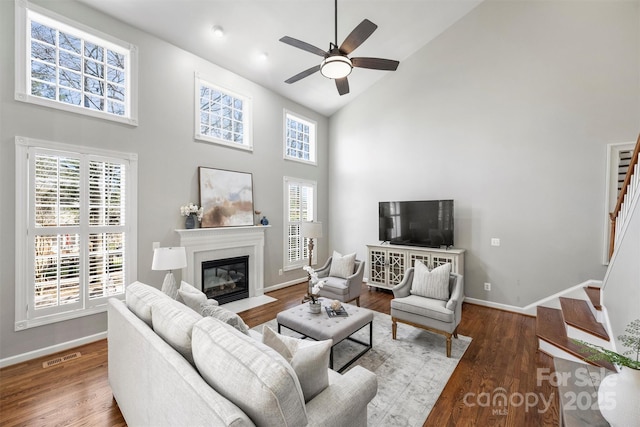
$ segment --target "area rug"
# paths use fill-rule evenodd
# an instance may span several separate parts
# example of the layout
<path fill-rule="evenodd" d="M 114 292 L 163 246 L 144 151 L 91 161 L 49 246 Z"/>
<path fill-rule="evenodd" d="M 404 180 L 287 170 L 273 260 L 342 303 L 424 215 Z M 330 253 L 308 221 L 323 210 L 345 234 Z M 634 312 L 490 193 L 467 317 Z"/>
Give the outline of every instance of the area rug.
<path fill-rule="evenodd" d="M 444 336 L 428 332 L 408 325 L 398 324 L 397 339 L 392 341 L 391 332 L 391 316 L 382 313 L 374 312 L 373 331 L 373 348 L 363 355 L 350 368 L 359 365 L 375 373 L 378 381 L 378 392 L 368 407 L 368 426 L 422 426 L 459 361 L 471 342 L 471 338 L 459 335 L 458 339 L 452 338 L 451 358 L 446 358 L 446 340 Z M 334 348 L 334 367 L 339 368 L 364 348 L 346 339 Z M 368 328 L 364 327 L 353 336 L 360 340 L 368 343 Z M 255 331 L 262 332 L 263 325 L 268 325 L 277 332 L 277 323 L 274 319 L 264 324 L 256 326 Z M 295 332 L 282 328 L 282 333 L 286 335 L 297 336 Z"/>

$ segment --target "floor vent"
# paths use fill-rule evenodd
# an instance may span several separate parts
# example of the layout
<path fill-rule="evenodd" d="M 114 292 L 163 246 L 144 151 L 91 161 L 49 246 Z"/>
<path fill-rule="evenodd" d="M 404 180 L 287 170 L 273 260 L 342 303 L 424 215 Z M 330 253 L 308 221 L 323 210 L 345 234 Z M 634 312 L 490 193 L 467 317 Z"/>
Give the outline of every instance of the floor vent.
<path fill-rule="evenodd" d="M 43 362 L 43 368 L 45 368 L 57 365 L 65 362 L 71 360 L 81 357 L 81 353 L 80 352 L 76 352 L 64 356 L 49 360 L 50 361 Z"/>

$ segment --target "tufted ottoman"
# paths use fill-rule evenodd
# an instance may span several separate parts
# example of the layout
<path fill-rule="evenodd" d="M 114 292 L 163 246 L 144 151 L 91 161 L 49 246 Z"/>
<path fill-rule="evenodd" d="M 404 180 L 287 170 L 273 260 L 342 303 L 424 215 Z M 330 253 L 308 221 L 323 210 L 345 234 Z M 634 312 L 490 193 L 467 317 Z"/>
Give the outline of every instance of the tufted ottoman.
<path fill-rule="evenodd" d="M 329 368 L 333 369 L 333 349 L 337 344 L 346 339 L 365 346 L 364 350 L 359 353 L 336 372 L 342 372 L 372 347 L 372 332 L 373 312 L 367 309 L 348 304 L 342 304 L 350 316 L 344 317 L 329 317 L 324 307 L 330 304 L 330 300 L 320 297 L 323 307 L 319 314 L 314 314 L 310 312 L 307 304 L 298 305 L 277 314 L 278 332 L 284 327 L 312 339 L 320 341 L 330 339 L 334 340 L 330 355 Z M 350 336 L 367 325 L 369 326 L 369 340 L 367 344 Z"/>

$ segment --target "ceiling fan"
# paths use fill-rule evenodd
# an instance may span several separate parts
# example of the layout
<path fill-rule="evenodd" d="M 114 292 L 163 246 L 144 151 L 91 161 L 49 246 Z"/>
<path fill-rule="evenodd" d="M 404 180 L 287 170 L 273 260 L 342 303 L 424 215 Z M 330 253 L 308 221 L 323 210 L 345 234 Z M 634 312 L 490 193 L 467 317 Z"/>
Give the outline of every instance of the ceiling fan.
<path fill-rule="evenodd" d="M 320 64 L 303 71 L 286 80 L 285 83 L 291 84 L 308 76 L 318 71 L 324 76 L 335 80 L 337 89 L 340 95 L 349 94 L 349 84 L 347 78 L 354 67 L 380 70 L 395 71 L 399 65 L 399 61 L 379 58 L 361 57 L 350 58 L 347 56 L 363 43 L 377 29 L 377 25 L 367 19 L 363 20 L 345 39 L 338 48 L 337 41 L 337 0 L 335 0 L 335 43 L 330 42 L 328 52 L 310 44 L 288 36 L 281 37 L 280 41 L 324 58 Z"/>

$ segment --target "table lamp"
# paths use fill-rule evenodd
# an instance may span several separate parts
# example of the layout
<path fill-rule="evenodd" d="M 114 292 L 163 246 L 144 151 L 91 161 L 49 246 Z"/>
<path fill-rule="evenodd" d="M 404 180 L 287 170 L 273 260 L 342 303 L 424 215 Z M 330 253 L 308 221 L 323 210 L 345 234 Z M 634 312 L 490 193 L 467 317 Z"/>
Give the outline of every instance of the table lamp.
<path fill-rule="evenodd" d="M 177 296 L 177 285 L 172 270 L 181 269 L 187 266 L 186 252 L 184 247 L 167 247 L 163 248 L 155 248 L 152 263 L 152 270 L 168 270 L 162 286 L 162 291 L 168 295 L 174 298 Z"/>
<path fill-rule="evenodd" d="M 312 258 L 314 246 L 314 239 L 318 238 L 323 237 L 322 227 L 322 223 L 318 222 L 301 222 L 301 232 L 302 236 L 308 239 L 309 265 L 310 267 L 312 264 Z"/>

